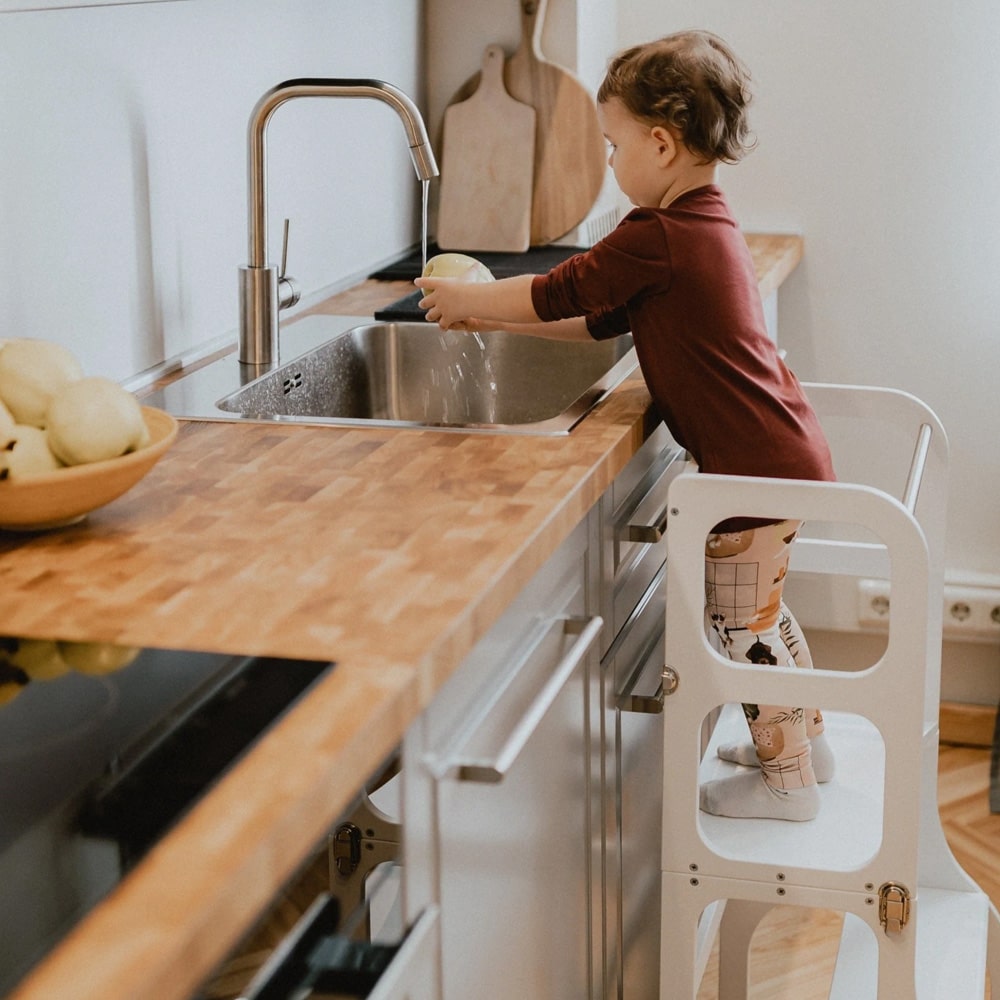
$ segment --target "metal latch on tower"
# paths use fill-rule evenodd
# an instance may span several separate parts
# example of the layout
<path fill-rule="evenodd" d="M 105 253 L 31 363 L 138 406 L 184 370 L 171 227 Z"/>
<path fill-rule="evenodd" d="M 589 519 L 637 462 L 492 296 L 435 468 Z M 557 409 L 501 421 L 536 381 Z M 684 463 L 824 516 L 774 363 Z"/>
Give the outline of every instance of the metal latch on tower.
<path fill-rule="evenodd" d="M 360 829 L 353 823 L 345 822 L 338 827 L 333 836 L 331 846 L 331 854 L 334 866 L 341 877 L 348 878 L 357 870 L 361 857 L 361 846 L 362 834 Z"/>
<path fill-rule="evenodd" d="M 886 934 L 891 935 L 899 934 L 908 922 L 910 914 L 910 892 L 904 885 L 890 881 L 882 884 L 878 890 L 879 900 L 879 920 Z"/>

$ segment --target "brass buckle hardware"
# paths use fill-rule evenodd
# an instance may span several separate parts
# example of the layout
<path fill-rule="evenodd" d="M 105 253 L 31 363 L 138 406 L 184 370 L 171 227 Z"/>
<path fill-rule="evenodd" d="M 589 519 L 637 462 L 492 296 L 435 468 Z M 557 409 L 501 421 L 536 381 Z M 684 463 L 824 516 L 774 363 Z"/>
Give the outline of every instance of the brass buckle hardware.
<path fill-rule="evenodd" d="M 879 899 L 879 919 L 884 930 L 887 935 L 898 935 L 908 922 L 910 914 L 910 894 L 906 887 L 898 883 L 889 881 L 881 885 L 878 891 Z"/>

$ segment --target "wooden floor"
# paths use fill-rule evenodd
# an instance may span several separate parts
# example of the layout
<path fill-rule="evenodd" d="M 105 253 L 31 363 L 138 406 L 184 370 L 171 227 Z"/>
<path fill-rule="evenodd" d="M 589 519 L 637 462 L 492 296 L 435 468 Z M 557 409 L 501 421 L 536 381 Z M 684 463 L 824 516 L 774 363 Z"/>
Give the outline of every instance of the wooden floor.
<path fill-rule="evenodd" d="M 776 908 L 759 926 L 751 953 L 752 1000 L 827 1000 L 841 924 L 841 916 L 833 912 L 790 908 Z M 990 750 L 979 748 L 941 746 L 939 756 L 939 812 L 946 837 L 959 864 L 978 883 L 996 905 L 1000 906 L 1000 816 L 989 812 Z M 698 994 L 698 1000 L 714 1000 L 717 996 L 717 977 L 713 955 Z"/>

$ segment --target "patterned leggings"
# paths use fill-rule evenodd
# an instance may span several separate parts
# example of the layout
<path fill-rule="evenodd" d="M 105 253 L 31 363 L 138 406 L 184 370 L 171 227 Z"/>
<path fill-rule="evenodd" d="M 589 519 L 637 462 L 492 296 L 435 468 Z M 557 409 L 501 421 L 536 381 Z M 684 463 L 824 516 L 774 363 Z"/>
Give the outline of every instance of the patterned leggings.
<path fill-rule="evenodd" d="M 733 661 L 786 666 L 812 667 L 807 641 L 793 617 L 781 600 L 792 544 L 803 522 L 795 520 L 786 521 L 733 533 L 709 534 L 705 545 L 706 627 L 716 649 Z M 765 779 L 774 788 L 800 788 L 814 784 L 809 739 L 824 730 L 820 711 L 772 705 L 742 704 Z"/>

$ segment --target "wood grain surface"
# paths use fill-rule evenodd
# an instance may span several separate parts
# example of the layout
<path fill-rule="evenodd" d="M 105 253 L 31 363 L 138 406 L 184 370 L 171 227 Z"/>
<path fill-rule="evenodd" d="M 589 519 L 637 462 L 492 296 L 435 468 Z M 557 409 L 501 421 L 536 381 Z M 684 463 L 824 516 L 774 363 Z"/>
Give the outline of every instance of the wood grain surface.
<path fill-rule="evenodd" d="M 521 38 L 517 48 L 505 65 L 504 82 L 511 97 L 533 108 L 536 112 L 531 230 L 531 245 L 544 245 L 562 237 L 582 221 L 597 199 L 607 171 L 605 144 L 597 118 L 595 100 L 580 81 L 566 69 L 546 59 L 540 47 L 547 0 L 518 0 L 521 11 Z M 452 98 L 452 103 L 466 100 L 479 86 L 481 74 L 477 72 L 461 86 Z"/>
<path fill-rule="evenodd" d="M 0 533 L 0 633 L 335 660 L 339 665 L 256 745 L 15 993 L 16 1000 L 104 1000 L 128 997 L 186 1000 L 241 937 L 323 837 L 451 672 L 597 500 L 646 437 L 654 422 L 645 385 L 637 378 L 624 383 L 566 438 L 505 437 L 431 431 L 331 428 L 184 422 L 175 445 L 135 489 L 73 527 L 35 535 Z M 772 272 L 790 270 L 802 255 L 801 238 L 748 237 L 762 287 Z M 311 311 L 364 314 L 397 297 L 400 283 L 369 282 Z"/>
<path fill-rule="evenodd" d="M 598 121 L 594 99 L 578 79 L 564 68 L 547 60 L 540 48 L 547 0 L 520 0 L 522 33 L 520 45 L 507 63 L 505 80 L 510 96 L 534 108 L 536 113 L 535 151 L 531 227 L 531 245 L 546 244 L 563 236 L 581 222 L 595 203 L 607 171 L 605 144 Z"/>
<path fill-rule="evenodd" d="M 525 252 L 530 245 L 536 111 L 509 96 L 504 85 L 504 52 L 501 46 L 488 46 L 484 53 L 480 86 L 470 98 L 448 108 L 444 118 L 441 175 L 436 236 L 438 244 L 445 250 Z"/>

